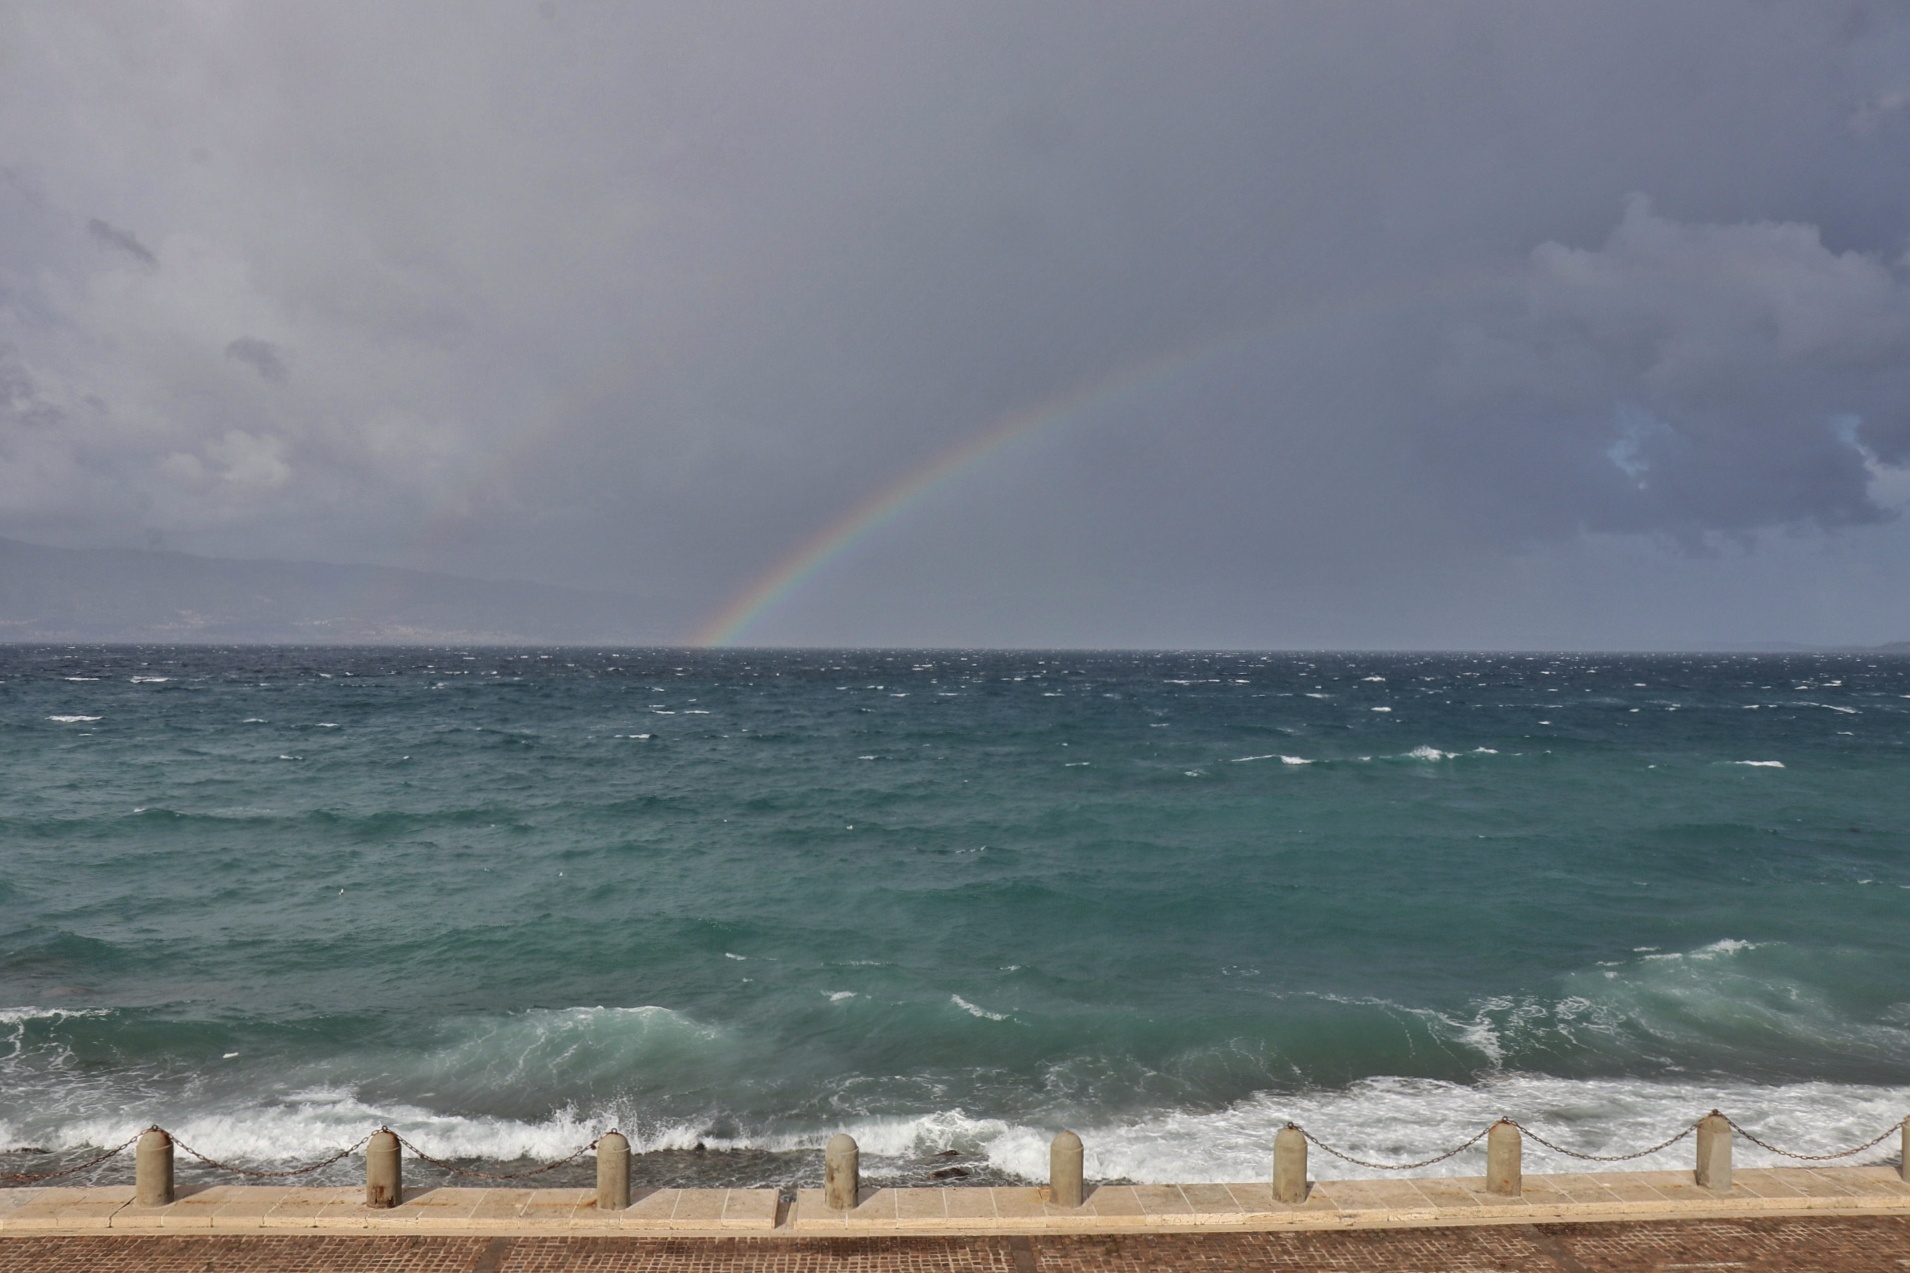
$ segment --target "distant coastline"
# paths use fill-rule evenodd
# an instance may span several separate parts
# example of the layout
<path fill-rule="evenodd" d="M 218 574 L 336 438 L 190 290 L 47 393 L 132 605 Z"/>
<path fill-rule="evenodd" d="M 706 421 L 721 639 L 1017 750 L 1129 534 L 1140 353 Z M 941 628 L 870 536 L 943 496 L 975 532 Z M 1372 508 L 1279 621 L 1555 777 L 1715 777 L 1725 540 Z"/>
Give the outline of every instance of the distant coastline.
<path fill-rule="evenodd" d="M 518 581 L 495 581 L 393 567 L 205 557 L 167 550 L 56 548 L 0 537 L 0 642 L 57 642 L 163 644 L 389 645 L 659 644 L 669 635 L 657 626 L 653 605 L 637 596 Z"/>

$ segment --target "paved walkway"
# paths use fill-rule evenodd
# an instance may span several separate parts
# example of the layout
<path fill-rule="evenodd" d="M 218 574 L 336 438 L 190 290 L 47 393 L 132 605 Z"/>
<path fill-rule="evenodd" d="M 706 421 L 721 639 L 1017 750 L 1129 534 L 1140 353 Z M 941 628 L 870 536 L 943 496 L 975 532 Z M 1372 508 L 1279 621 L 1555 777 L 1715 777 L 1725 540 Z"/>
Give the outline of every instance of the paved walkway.
<path fill-rule="evenodd" d="M 590 1190 L 429 1188 L 413 1191 L 396 1209 L 368 1210 L 361 1188 L 222 1186 L 183 1191 L 165 1207 L 138 1207 L 131 1186 L 0 1189 L 0 1240 L 17 1235 L 182 1232 L 434 1235 L 467 1237 L 666 1236 L 866 1237 L 1251 1230 L 1281 1231 L 1827 1214 L 1910 1215 L 1910 1187 L 1892 1167 L 1742 1169 L 1726 1193 L 1698 1187 L 1690 1172 L 1626 1172 L 1526 1176 L 1520 1197 L 1485 1193 L 1483 1177 L 1318 1181 L 1301 1204 L 1277 1203 L 1267 1183 L 1095 1186 L 1081 1207 L 1058 1207 L 1027 1186 L 865 1189 L 858 1206 L 846 1213 L 825 1207 L 820 1191 L 802 1190 L 789 1203 L 769 1189 L 661 1189 L 640 1191 L 626 1211 L 598 1211 Z"/>
<path fill-rule="evenodd" d="M 1616 1273 L 1705 1270 L 1786 1273 L 1900 1273 L 1910 1261 L 1910 1216 L 1821 1217 L 1324 1231 L 954 1237 L 756 1238 L 455 1237 L 287 1234 L 0 1238 L 0 1273 L 611 1273 L 1162 1273 L 1184 1270 L 1227 1270 L 1231 1273 L 1380 1273 Z"/>

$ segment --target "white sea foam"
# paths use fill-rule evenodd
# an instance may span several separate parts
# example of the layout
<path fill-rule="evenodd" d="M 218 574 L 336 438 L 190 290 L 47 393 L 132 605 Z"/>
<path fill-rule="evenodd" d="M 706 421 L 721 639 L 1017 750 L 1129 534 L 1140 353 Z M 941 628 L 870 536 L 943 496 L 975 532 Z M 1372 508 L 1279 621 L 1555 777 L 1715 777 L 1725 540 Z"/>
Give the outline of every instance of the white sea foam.
<path fill-rule="evenodd" d="M 1500 1117 L 1510 1116 L 1557 1144 L 1581 1153 L 1622 1154 L 1653 1145 L 1717 1106 L 1763 1139 L 1801 1153 L 1833 1153 L 1863 1142 L 1901 1119 L 1910 1089 L 1819 1083 L 1772 1085 L 1691 1081 L 1583 1080 L 1514 1074 L 1478 1085 L 1384 1076 L 1333 1089 L 1258 1094 L 1221 1109 L 1164 1109 L 1115 1120 L 1082 1119 L 1077 1111 L 1055 1109 L 1049 1116 L 1027 1121 L 990 1117 L 957 1108 L 910 1114 L 852 1117 L 838 1125 L 718 1140 L 689 1127 L 659 1129 L 640 1138 L 637 1148 L 684 1148 L 700 1139 L 713 1147 L 817 1152 L 837 1129 L 856 1138 L 866 1173 L 899 1170 L 949 1147 L 979 1156 L 998 1170 L 1032 1181 L 1046 1179 L 1051 1138 L 1064 1125 L 1083 1136 L 1088 1178 L 1160 1183 L 1256 1181 L 1264 1176 L 1274 1134 L 1291 1119 L 1343 1152 L 1375 1161 L 1409 1162 L 1460 1144 Z M 492 1125 L 460 1138 L 517 1144 L 557 1138 L 574 1128 L 580 1142 L 590 1119 L 572 1114 L 562 1124 L 510 1127 Z M 1590 1165 L 1527 1140 L 1525 1168 L 1534 1173 L 1587 1170 Z M 1427 1176 L 1477 1175 L 1484 1169 L 1482 1144 L 1445 1162 L 1407 1174 Z M 1692 1147 L 1688 1139 L 1618 1169 L 1688 1169 Z M 1318 1153 L 1314 1173 L 1328 1178 L 1397 1178 L 1397 1174 L 1358 1166 Z M 1741 1141 L 1735 1152 L 1740 1166 L 1782 1165 L 1788 1161 Z M 1894 1140 L 1847 1160 L 1858 1164 L 1890 1161 Z"/>
<path fill-rule="evenodd" d="M 130 683 L 137 684 L 151 684 L 168 683 L 173 678 L 162 676 L 142 676 L 136 675 L 129 678 Z"/>
<path fill-rule="evenodd" d="M 1722 955 L 1729 955 L 1756 949 L 1765 944 L 1741 939 L 1725 938 L 1688 952 L 1688 957 L 1695 959 L 1714 959 Z"/>
<path fill-rule="evenodd" d="M 1453 758 L 1456 753 L 1446 752 L 1427 745 L 1419 745 L 1407 753 L 1407 757 L 1428 761 L 1438 761 Z"/>
<path fill-rule="evenodd" d="M 47 1008 L 23 1005 L 9 1008 L 0 1008 L 0 1025 L 19 1025 L 34 1021 L 54 1021 L 70 1018 L 103 1017 L 109 1015 L 109 1009 L 81 1009 Z"/>
<path fill-rule="evenodd" d="M 1581 1080 L 1515 1075 L 1471 1085 L 1407 1078 L 1376 1078 L 1338 1089 L 1285 1094 L 1261 1094 L 1218 1111 L 1168 1110 L 1119 1122 L 1077 1124 L 1086 1146 L 1088 1176 L 1154 1182 L 1216 1182 L 1260 1179 L 1275 1131 L 1292 1119 L 1329 1144 L 1359 1158 L 1399 1162 L 1423 1158 L 1462 1142 L 1499 1117 L 1512 1116 L 1548 1139 L 1583 1153 L 1628 1153 L 1658 1142 L 1716 1106 L 1766 1140 L 1803 1153 L 1835 1152 L 1860 1143 L 1901 1119 L 1910 1089 L 1815 1083 L 1781 1086 L 1628 1080 Z M 977 1125 L 990 1164 L 1029 1179 L 1044 1179 L 1051 1128 L 1014 1126 L 990 1137 Z M 1534 1173 L 1585 1170 L 1588 1165 L 1527 1141 L 1525 1167 Z M 1475 1175 L 1483 1170 L 1483 1144 L 1413 1175 Z M 1626 1166 L 1641 1170 L 1688 1168 L 1692 1148 L 1689 1140 Z M 1395 1174 L 1351 1165 L 1320 1153 L 1314 1168 L 1321 1176 L 1371 1178 Z M 1786 1161 L 1745 1143 L 1736 1149 L 1740 1166 L 1778 1165 Z M 1861 1163 L 1889 1160 L 1894 1146 L 1884 1144 L 1849 1161 Z"/>
<path fill-rule="evenodd" d="M 116 1144 L 156 1120 L 204 1154 L 262 1165 L 310 1162 L 387 1122 L 432 1155 L 507 1161 L 561 1158 L 611 1125 L 621 1125 L 639 1151 L 710 1146 L 815 1153 L 836 1129 L 856 1136 L 871 1174 L 902 1170 L 950 1146 L 982 1157 L 996 1169 L 1032 1180 L 1045 1178 L 1049 1140 L 1058 1128 L 1071 1125 L 1085 1138 L 1089 1176 L 1150 1182 L 1254 1180 L 1262 1177 L 1273 1135 L 1289 1118 L 1348 1154 L 1383 1161 L 1418 1159 L 1464 1141 L 1497 1117 L 1512 1116 L 1553 1142 L 1588 1153 L 1625 1153 L 1664 1139 L 1715 1105 L 1761 1137 L 1802 1153 L 1831 1153 L 1856 1145 L 1896 1123 L 1910 1099 L 1910 1088 L 1817 1082 L 1781 1085 L 1684 1077 L 1580 1080 L 1511 1072 L 1468 1084 L 1384 1075 L 1340 1087 L 1257 1093 L 1221 1107 L 1155 1108 L 1112 1117 L 1060 1104 L 1005 1117 L 960 1107 L 759 1119 L 725 1136 L 712 1135 L 713 1115 L 660 1119 L 630 1099 L 610 1097 L 528 1118 L 450 1113 L 425 1096 L 378 1100 L 337 1072 L 240 1102 L 197 1092 L 123 1100 L 36 1101 L 0 1125 L 0 1142 L 64 1149 Z M 733 1046 L 721 1031 L 664 1007 L 550 1009 L 466 1020 L 445 1045 L 407 1060 L 400 1076 L 381 1062 L 363 1071 L 383 1090 L 397 1077 L 405 1090 L 425 1093 L 468 1084 L 499 1091 L 549 1087 L 555 1073 L 584 1091 L 619 1091 L 622 1077 L 671 1054 L 704 1055 Z M 1446 1037 L 1491 1059 L 1511 1055 L 1521 1030 L 1606 1029 L 1615 1003 L 1571 992 L 1545 1004 L 1493 998 L 1477 1005 L 1470 1019 L 1387 1006 L 1437 1023 Z M 1632 965 L 1634 1010 L 1678 993 L 1715 1000 L 1721 967 L 1761 948 L 1758 943 L 1726 939 Z M 0 1026 L 107 1014 L 104 1010 L 0 1008 Z M 1534 1172 L 1580 1169 L 1580 1164 L 1528 1140 L 1525 1165 Z M 1689 1140 L 1628 1166 L 1639 1169 L 1688 1169 Z M 1481 1148 L 1414 1174 L 1467 1176 L 1483 1169 Z M 1315 1173 L 1332 1177 L 1380 1176 L 1320 1154 Z M 1782 1161 L 1741 1141 L 1739 1163 L 1757 1167 Z M 983 1020 L 1008 1020 L 957 995 L 954 1004 Z M 1850 1161 L 1884 1162 L 1895 1140 Z M 360 1168 L 347 1160 L 329 1180 L 346 1181 Z M 1605 970 L 1585 970 L 1597 986 Z"/>
<path fill-rule="evenodd" d="M 1009 1014 L 993 1012 L 982 1008 L 957 994 L 950 996 L 953 1002 L 972 1016 L 993 1021 L 1004 1021 L 1009 1019 Z"/>
<path fill-rule="evenodd" d="M 1786 768 L 1782 761 L 1757 760 L 1742 760 L 1730 763 L 1737 765 L 1751 767 Z"/>
<path fill-rule="evenodd" d="M 100 721 L 103 717 L 95 715 L 59 714 L 47 716 L 47 720 L 59 723 L 87 723 Z"/>

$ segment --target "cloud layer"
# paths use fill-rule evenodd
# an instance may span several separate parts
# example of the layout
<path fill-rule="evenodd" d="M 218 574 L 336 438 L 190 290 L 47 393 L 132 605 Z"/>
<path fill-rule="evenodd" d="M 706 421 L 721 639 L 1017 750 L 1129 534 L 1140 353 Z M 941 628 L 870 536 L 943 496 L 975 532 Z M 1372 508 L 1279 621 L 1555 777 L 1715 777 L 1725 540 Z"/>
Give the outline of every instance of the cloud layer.
<path fill-rule="evenodd" d="M 1527 523 L 1532 532 L 1665 531 L 1686 536 L 1804 523 L 1830 528 L 1880 521 L 1895 514 L 1872 498 L 1871 485 L 1882 469 L 1902 467 L 1910 452 L 1910 274 L 1877 254 L 1827 249 L 1816 226 L 1793 223 L 1685 224 L 1657 215 L 1643 196 L 1633 196 L 1606 242 L 1592 249 L 1547 242 L 1534 250 L 1517 280 L 1518 301 L 1488 323 L 1460 327 L 1440 379 L 1465 444 L 1450 451 L 1477 466 L 1516 457 L 1529 468 L 1519 492 L 1540 520 Z"/>
<path fill-rule="evenodd" d="M 978 3 L 944 11 L 862 4 L 223 4 L 24 3 L 0 12 L 0 533 L 70 545 L 162 543 L 199 552 L 371 561 L 629 590 L 651 597 L 685 633 L 848 509 L 1016 412 L 1184 348 L 1216 349 L 1030 446 L 971 467 L 809 583 L 755 631 L 763 639 L 1416 644 L 1467 639 L 1477 617 L 1555 608 L 1554 643 L 1592 630 L 1554 604 L 1596 574 L 1638 638 L 1795 616 L 1804 582 L 1855 552 L 1871 580 L 1910 563 L 1897 514 L 1910 455 L 1910 22 L 1892 6 L 1175 5 Z M 1683 570 L 1723 551 L 1763 564 L 1701 607 Z M 1878 599 L 1831 624 L 1852 638 L 1910 617 Z"/>

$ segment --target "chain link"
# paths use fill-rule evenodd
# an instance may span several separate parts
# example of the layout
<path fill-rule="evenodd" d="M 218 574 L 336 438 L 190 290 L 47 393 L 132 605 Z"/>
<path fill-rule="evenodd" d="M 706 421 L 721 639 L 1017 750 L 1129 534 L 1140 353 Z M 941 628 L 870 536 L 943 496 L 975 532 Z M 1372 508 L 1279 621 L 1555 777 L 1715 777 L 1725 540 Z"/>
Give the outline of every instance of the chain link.
<path fill-rule="evenodd" d="M 1607 1163 L 1634 1161 L 1663 1151 L 1693 1135 L 1702 1120 L 1696 1121 L 1665 1140 L 1633 1153 L 1609 1155 L 1586 1153 L 1557 1144 L 1515 1120 L 1507 1119 L 1508 1123 L 1539 1145 L 1558 1154 L 1585 1161 Z M 1490 1134 L 1490 1127 L 1451 1149 L 1429 1158 L 1407 1163 L 1384 1163 L 1360 1158 L 1330 1146 L 1297 1124 L 1289 1123 L 1289 1127 L 1301 1132 L 1308 1142 L 1334 1157 L 1352 1164 L 1377 1170 L 1398 1171 L 1430 1166 L 1448 1160 L 1473 1147 Z M 1900 1130 L 1909 1119 L 1889 1127 L 1873 1138 L 1853 1148 L 1828 1154 L 1808 1154 L 1787 1150 L 1765 1141 L 1727 1117 L 1730 1127 L 1751 1143 L 1771 1153 L 1800 1161 L 1821 1162 L 1850 1157 L 1875 1147 Z"/>
<path fill-rule="evenodd" d="M 1470 1148 L 1488 1135 L 1491 1129 L 1486 1128 L 1470 1139 L 1450 1150 L 1432 1157 L 1415 1162 L 1394 1164 L 1374 1162 L 1358 1158 L 1329 1146 L 1298 1125 L 1290 1122 L 1289 1126 L 1301 1132 L 1307 1141 L 1334 1157 L 1353 1164 L 1379 1170 L 1406 1170 L 1433 1165 L 1456 1156 Z"/>
<path fill-rule="evenodd" d="M 491 1173 L 460 1166 L 428 1154 L 400 1134 L 392 1132 L 400 1144 L 420 1160 L 458 1176 L 497 1181 L 524 1179 L 539 1176 L 572 1164 L 599 1146 L 595 1139 L 565 1157 L 523 1172 Z M 362 1149 L 372 1137 L 368 1135 L 320 1161 L 289 1169 L 268 1171 L 237 1166 L 214 1159 L 167 1133 L 174 1146 L 210 1168 L 252 1178 L 279 1179 L 308 1174 L 334 1164 Z M 1436 1165 L 1471 1149 L 1490 1134 L 1490 1126 L 1455 1147 L 1431 1157 L 1407 1163 L 1384 1163 L 1361 1158 L 1329 1145 L 1296 1123 L 1287 1123 L 1311 1144 L 1338 1160 L 1375 1170 L 1404 1171 Z M 1696 1133 L 1700 1119 L 1663 1141 L 1633 1153 L 1608 1155 L 1586 1153 L 1561 1146 L 1515 1120 L 1506 1120 L 1522 1134 L 1550 1151 L 1582 1161 L 1609 1163 L 1632 1161 L 1659 1153 Z M 1878 1145 L 1910 1123 L 1909 1117 L 1854 1148 L 1827 1154 L 1798 1153 L 1771 1144 L 1726 1116 L 1729 1126 L 1753 1145 L 1777 1155 L 1799 1161 L 1820 1162 L 1852 1157 Z M 135 1144 L 143 1132 L 81 1163 L 47 1173 L 0 1172 L 0 1182 L 21 1186 L 75 1175 L 107 1162 Z"/>
<path fill-rule="evenodd" d="M 1903 1127 L 1903 1122 L 1891 1126 L 1869 1141 L 1850 1149 L 1828 1154 L 1804 1154 L 1782 1149 L 1761 1139 L 1727 1116 L 1730 1126 L 1754 1145 L 1781 1156 L 1801 1161 L 1828 1161 L 1853 1156 L 1880 1144 Z"/>
<path fill-rule="evenodd" d="M 489 1173 L 462 1167 L 427 1154 L 401 1135 L 394 1133 L 400 1144 L 421 1160 L 456 1175 L 488 1180 L 514 1180 L 538 1176 L 571 1164 L 597 1148 L 598 1141 L 594 1140 L 564 1158 L 527 1171 L 511 1173 Z"/>
<path fill-rule="evenodd" d="M 0 1173 L 0 1179 L 14 1185 L 26 1185 L 76 1174 L 101 1164 L 123 1152 L 134 1144 L 143 1133 L 138 1133 L 119 1145 L 77 1165 L 46 1173 Z"/>
<path fill-rule="evenodd" d="M 267 1171 L 241 1167 L 216 1160 L 172 1136 L 172 1144 L 211 1168 L 249 1177 L 267 1179 L 280 1179 L 307 1174 L 331 1165 L 349 1156 L 365 1145 L 371 1138 L 369 1133 L 355 1143 L 320 1161 L 287 1170 Z"/>
<path fill-rule="evenodd" d="M 1662 1151 L 1690 1136 L 1697 1130 L 1698 1122 L 1693 1123 L 1668 1139 L 1641 1151 L 1618 1155 L 1598 1155 L 1568 1149 L 1549 1140 L 1514 1120 L 1506 1120 L 1519 1129 L 1521 1133 L 1547 1149 L 1575 1159 L 1597 1162 L 1620 1162 L 1636 1160 Z"/>

